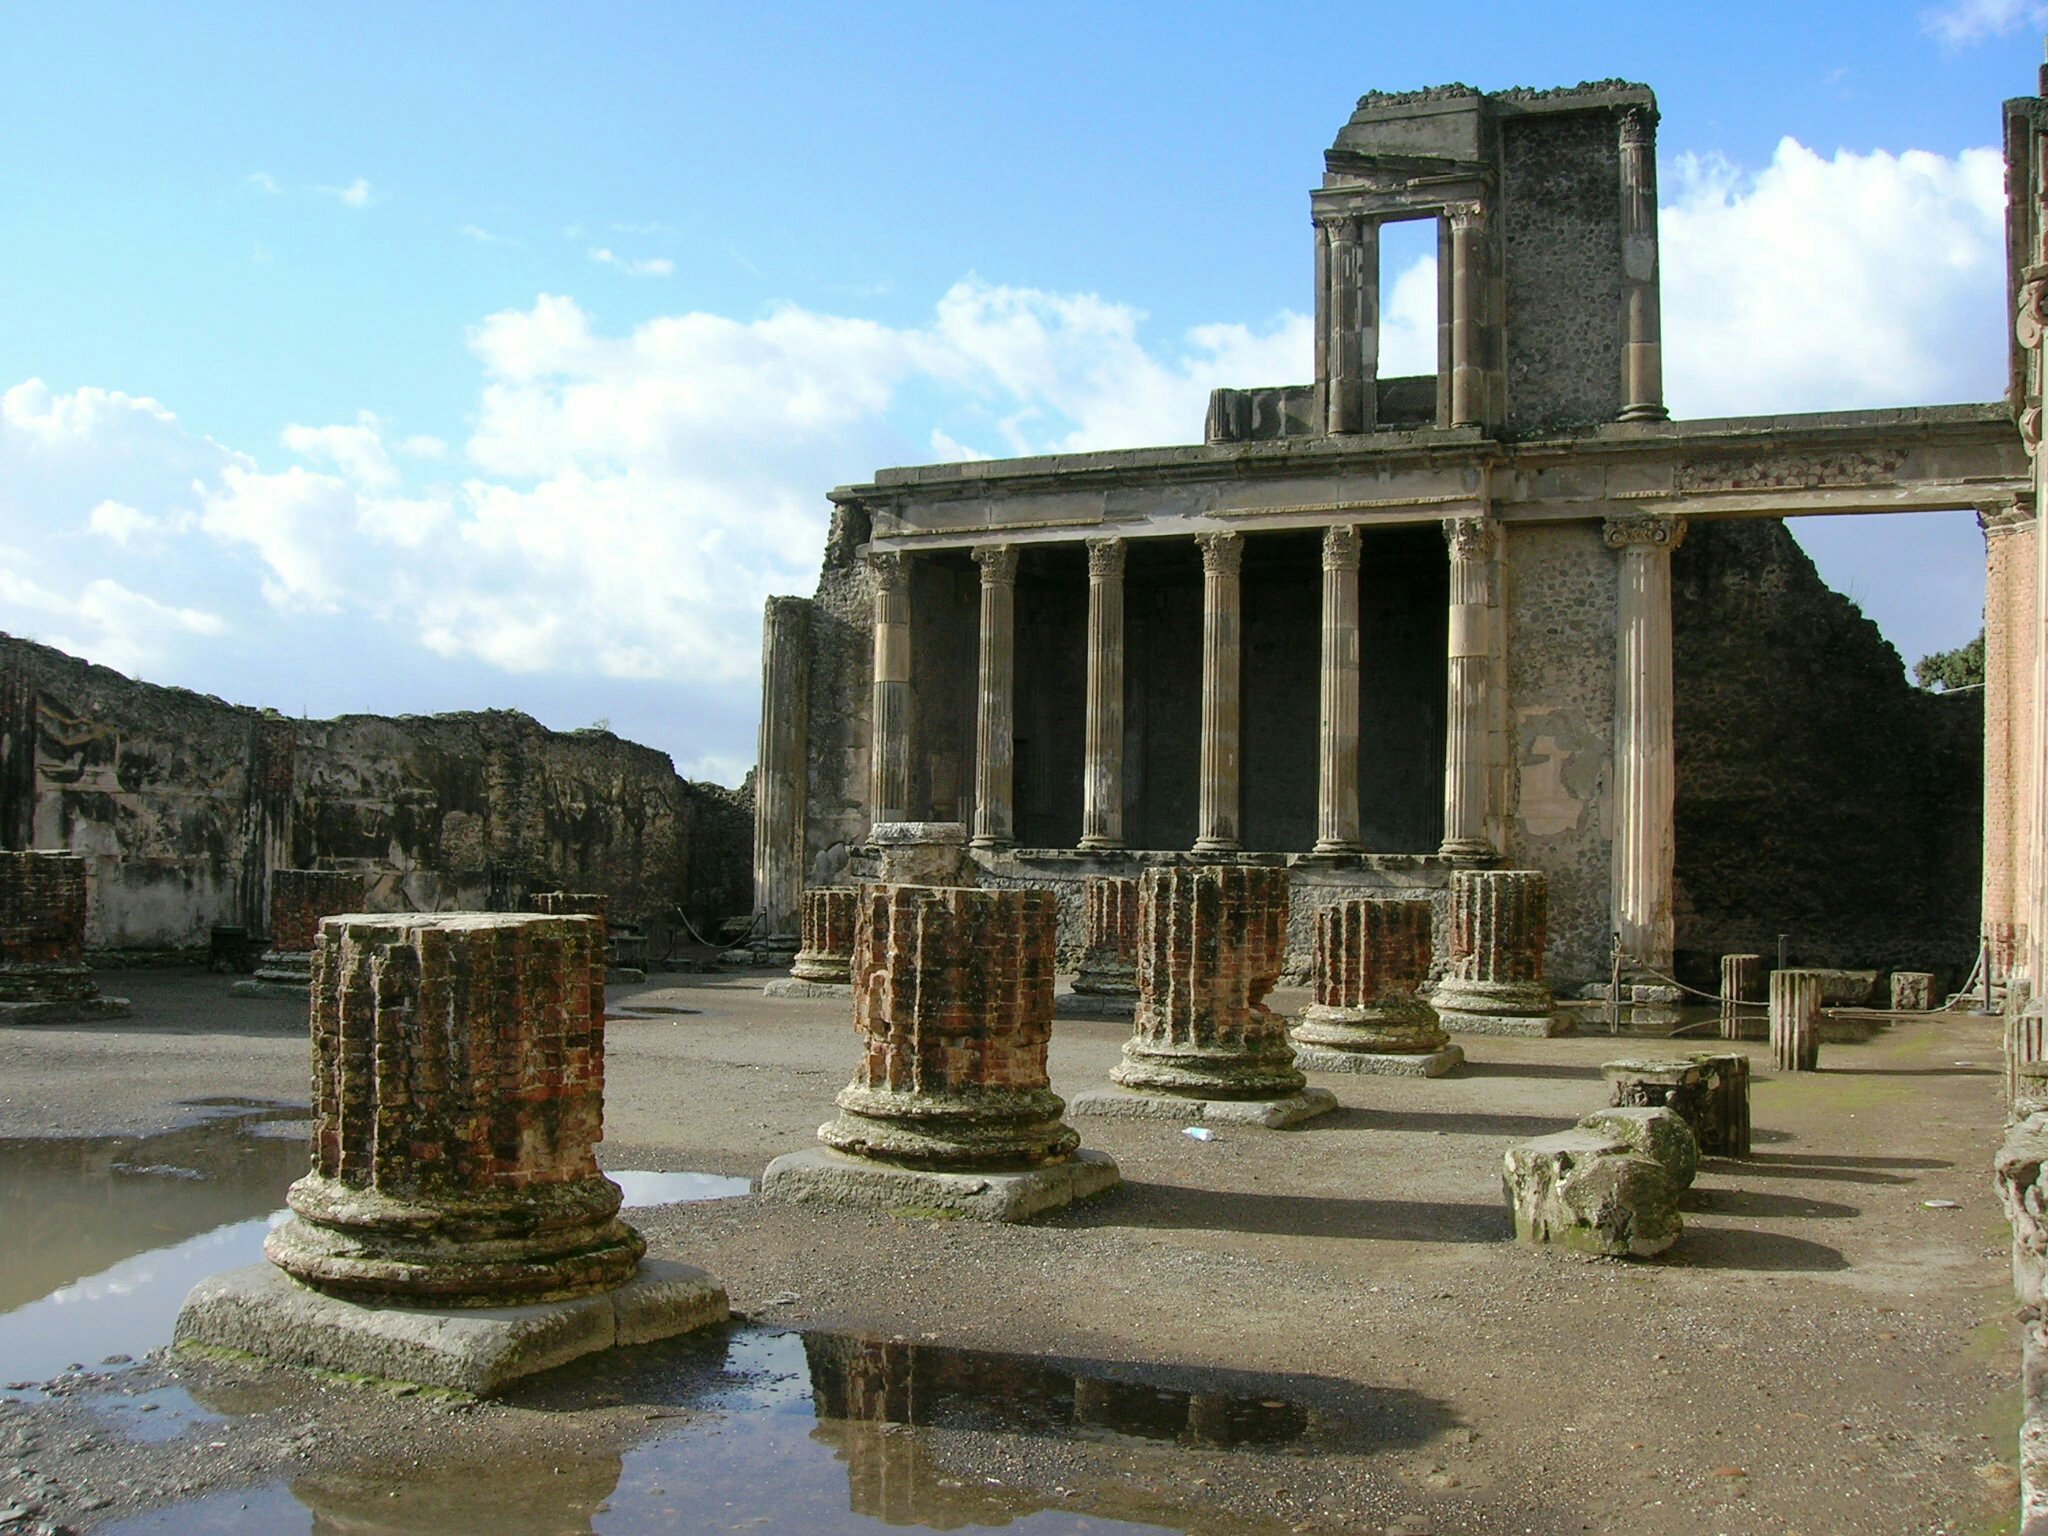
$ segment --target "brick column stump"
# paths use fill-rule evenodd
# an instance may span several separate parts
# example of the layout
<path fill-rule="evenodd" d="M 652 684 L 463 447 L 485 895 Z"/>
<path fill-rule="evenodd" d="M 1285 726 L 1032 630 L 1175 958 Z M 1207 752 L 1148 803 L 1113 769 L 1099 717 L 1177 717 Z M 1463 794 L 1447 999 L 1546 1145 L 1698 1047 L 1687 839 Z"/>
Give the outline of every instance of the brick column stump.
<path fill-rule="evenodd" d="M 1507 1036 L 1552 1036 L 1570 1031 L 1570 1021 L 1558 1016 L 1544 970 L 1547 935 L 1547 879 L 1541 872 L 1514 870 L 1458 870 L 1452 876 L 1450 941 L 1447 972 L 1431 997 L 1444 1027 L 1450 1031 Z"/>
<path fill-rule="evenodd" d="M 801 945 L 794 959 L 790 976 L 767 983 L 763 995 L 782 997 L 852 997 L 851 970 L 859 892 L 855 887 L 834 887 L 807 888 L 800 898 Z"/>
<path fill-rule="evenodd" d="M 1314 914 L 1313 974 L 1315 998 L 1291 1033 L 1299 1066 L 1307 1070 L 1438 1077 L 1463 1062 L 1463 1051 L 1447 1039 L 1434 1008 L 1418 994 L 1428 977 L 1432 956 L 1433 904 L 1426 899 L 1381 900 L 1353 899 L 1322 906 Z"/>
<path fill-rule="evenodd" d="M 1136 958 L 1139 902 L 1137 877 L 1088 877 L 1084 887 L 1082 956 L 1070 992 L 1057 1000 L 1061 1015 L 1131 1019 L 1137 1002 Z"/>
<path fill-rule="evenodd" d="M 640 1265 L 645 1242 L 618 1218 L 621 1190 L 598 1170 L 593 1148 L 602 1135 L 604 1040 L 601 994 L 591 983 L 601 952 L 599 923 L 591 917 L 518 914 L 349 915 L 323 920 L 310 984 L 314 1062 L 312 1171 L 287 1193 L 294 1218 L 268 1236 L 265 1264 L 203 1281 L 187 1301 L 176 1336 L 297 1364 L 483 1392 L 615 1342 L 647 1342 L 724 1319 L 727 1298 L 703 1273 L 677 1264 Z"/>
<path fill-rule="evenodd" d="M 1062 1118 L 1066 1104 L 1050 1090 L 1046 1067 L 1052 1020 L 1057 899 L 1051 892 L 878 884 L 862 888 L 858 900 L 852 965 L 856 1029 L 863 1051 L 853 1080 L 837 1097 L 839 1116 L 818 1130 L 823 1147 L 783 1155 L 769 1165 L 761 1184 L 763 1198 L 852 1204 L 889 1209 L 932 1209 L 982 1219 L 1014 1221 L 1104 1190 L 1119 1182 L 1115 1163 L 1103 1154 L 1079 1151 L 1079 1136 Z"/>
<path fill-rule="evenodd" d="M 126 1016 L 130 1010 L 129 1000 L 102 996 L 84 957 L 88 904 L 87 860 L 65 852 L 0 851 L 0 1025 L 67 1022 L 90 1018 Z"/>
<path fill-rule="evenodd" d="M 1264 1005 L 1284 964 L 1289 897 L 1288 871 L 1224 864 L 1149 869 L 1140 879 L 1137 968 L 1139 993 L 1133 1037 L 1123 1047 L 1123 1063 L 1110 1074 L 1117 1087 L 1078 1095 L 1072 1109 L 1077 1114 L 1285 1126 L 1336 1107 L 1328 1090 L 1306 1087 L 1282 1018 Z"/>
<path fill-rule="evenodd" d="M 232 995 L 303 1000 L 309 993 L 313 953 L 321 920 L 329 916 L 363 911 L 366 899 L 366 881 L 362 874 L 332 870 L 276 869 L 270 876 L 270 941 L 251 978 L 231 984 Z"/>

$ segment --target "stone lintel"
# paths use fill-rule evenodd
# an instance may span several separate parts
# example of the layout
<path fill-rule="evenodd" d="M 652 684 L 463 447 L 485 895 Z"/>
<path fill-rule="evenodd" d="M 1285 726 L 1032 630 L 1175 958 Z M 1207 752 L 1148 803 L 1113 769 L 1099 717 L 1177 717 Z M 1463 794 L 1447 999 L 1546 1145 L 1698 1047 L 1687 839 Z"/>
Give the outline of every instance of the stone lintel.
<path fill-rule="evenodd" d="M 1122 1181 L 1116 1163 L 1108 1154 L 1081 1148 L 1064 1161 L 1021 1171 L 948 1172 L 905 1168 L 846 1156 L 818 1146 L 784 1154 L 771 1161 L 762 1177 L 759 1194 L 764 1201 L 842 1205 L 903 1215 L 934 1214 L 997 1222 L 1016 1222 L 1113 1189 Z"/>
<path fill-rule="evenodd" d="M 1293 1094 L 1271 1099 L 1230 1100 L 1143 1093 L 1117 1088 L 1090 1090 L 1075 1096 L 1068 1105 L 1069 1115 L 1124 1119 L 1170 1120 L 1185 1124 L 1242 1125 L 1276 1129 L 1291 1126 L 1337 1108 L 1335 1095 L 1324 1089 L 1309 1087 Z"/>
<path fill-rule="evenodd" d="M 331 1297 L 299 1284 L 268 1263 L 212 1275 L 190 1291 L 176 1324 L 175 1343 L 241 1351 L 275 1364 L 364 1375 L 480 1396 L 494 1395 L 523 1377 L 607 1348 L 657 1341 L 725 1321 L 730 1312 L 726 1291 L 701 1270 L 671 1261 L 646 1261 L 624 1286 L 568 1301 L 495 1309 L 380 1306 Z"/>

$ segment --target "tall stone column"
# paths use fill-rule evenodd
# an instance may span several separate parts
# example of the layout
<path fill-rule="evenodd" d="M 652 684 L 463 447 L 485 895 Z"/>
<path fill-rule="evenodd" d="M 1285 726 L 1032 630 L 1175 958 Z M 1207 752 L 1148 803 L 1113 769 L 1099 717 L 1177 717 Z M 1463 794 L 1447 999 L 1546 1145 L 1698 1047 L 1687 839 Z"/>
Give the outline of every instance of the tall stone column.
<path fill-rule="evenodd" d="M 770 940 L 793 940 L 797 927 L 797 905 L 803 886 L 809 668 L 809 600 L 797 597 L 769 597 L 764 608 L 761 711 L 755 791 L 754 906 L 761 935 Z"/>
<path fill-rule="evenodd" d="M 1333 435 L 1370 431 L 1376 423 L 1379 301 L 1378 289 L 1379 231 L 1376 221 L 1346 214 L 1326 216 L 1318 220 L 1318 360 L 1323 366 L 1318 376 L 1324 387 L 1325 430 Z"/>
<path fill-rule="evenodd" d="M 890 823 L 908 820 L 910 749 L 910 618 L 907 563 L 904 555 L 882 552 L 868 558 L 874 586 L 874 617 L 873 712 L 871 757 L 870 822 Z"/>
<path fill-rule="evenodd" d="M 1452 876 L 1448 968 L 1432 999 L 1446 1028 L 1484 1034 L 1542 1036 L 1557 1034 L 1565 1027 L 1553 1016 L 1553 998 L 1544 975 L 1547 934 L 1547 880 L 1542 872 L 1519 870 L 1458 870 Z"/>
<path fill-rule="evenodd" d="M 1204 616 L 1203 637 L 1197 852 L 1230 852 L 1240 848 L 1241 577 L 1244 537 L 1232 531 L 1197 534 L 1204 570 Z"/>
<path fill-rule="evenodd" d="M 1608 546 L 1620 551 L 1616 668 L 1614 791 L 1615 822 L 1611 868 L 1611 916 L 1626 966 L 1663 973 L 1670 971 L 1674 943 L 1673 892 L 1675 766 L 1670 559 L 1686 530 L 1682 518 L 1636 517 L 1607 520 L 1603 532 Z"/>
<path fill-rule="evenodd" d="M 980 569 L 980 611 L 976 729 L 976 790 L 971 845 L 986 848 L 1009 846 L 1013 839 L 1015 634 L 1014 627 L 1015 583 L 1018 555 L 1015 545 L 978 546 L 972 553 Z"/>
<path fill-rule="evenodd" d="M 1356 899 L 1330 903 L 1315 912 L 1313 966 L 1315 999 L 1291 1033 L 1297 1049 L 1297 1064 L 1307 1069 L 1437 1077 L 1463 1061 L 1462 1049 L 1449 1043 L 1434 1008 L 1418 994 L 1427 981 L 1432 959 L 1433 902 L 1425 899 Z"/>
<path fill-rule="evenodd" d="M 1446 857 L 1489 860 L 1497 854 L 1489 833 L 1489 742 L 1492 728 L 1493 566 L 1498 537 L 1497 525 L 1482 516 L 1446 520 L 1443 524 L 1449 547 L 1449 591 L 1444 836 L 1440 851 Z"/>
<path fill-rule="evenodd" d="M 1085 721 L 1083 830 L 1079 845 L 1084 849 L 1110 850 L 1123 847 L 1123 787 L 1125 662 L 1124 579 L 1127 546 L 1121 538 L 1100 538 L 1087 540 L 1089 584 Z"/>
<path fill-rule="evenodd" d="M 1639 104 L 1621 110 L 1619 126 L 1623 284 L 1624 368 L 1622 421 L 1663 420 L 1669 417 L 1663 400 L 1655 138 L 1658 115 L 1654 107 Z"/>
<path fill-rule="evenodd" d="M 1448 209 L 1451 263 L 1451 321 L 1450 426 L 1486 425 L 1489 394 L 1485 354 L 1486 290 L 1488 279 L 1484 252 L 1485 216 L 1479 204 L 1463 204 Z"/>
<path fill-rule="evenodd" d="M 2029 824 L 2032 814 L 2033 649 L 2035 640 L 2035 541 L 2038 536 L 2032 496 L 2027 494 L 2009 503 L 1980 505 L 1976 512 L 1986 543 L 1983 867 L 1981 914 L 1983 953 L 1991 986 L 2003 986 L 2024 944 Z"/>
<path fill-rule="evenodd" d="M 1360 539 L 1356 527 L 1341 524 L 1325 530 L 1323 560 L 1317 853 L 1347 853 L 1360 851 L 1359 760 L 1359 677 L 1360 673 L 1359 594 Z"/>
<path fill-rule="evenodd" d="M 2034 540 L 2031 674 L 2028 680 L 2029 720 L 2025 728 L 2030 802 L 2024 835 L 2024 855 L 2017 860 L 2015 874 L 2024 881 L 2024 899 L 2014 927 L 2026 929 L 2021 952 L 2030 992 L 2027 1015 L 2038 1020 L 2048 1009 L 2048 883 L 2048 542 L 2037 522 Z M 2024 355 L 2028 408 L 2021 413 L 2020 430 L 2031 459 L 2035 508 L 2048 508 L 2048 453 L 2042 450 L 2042 398 L 2048 366 L 2048 250 L 2034 249 L 2023 273 L 2016 307 L 2015 334 Z M 2038 183 L 2029 190 L 2038 221 L 2048 217 L 2048 189 Z M 2048 158 L 2037 135 L 2035 162 L 2048 175 Z"/>

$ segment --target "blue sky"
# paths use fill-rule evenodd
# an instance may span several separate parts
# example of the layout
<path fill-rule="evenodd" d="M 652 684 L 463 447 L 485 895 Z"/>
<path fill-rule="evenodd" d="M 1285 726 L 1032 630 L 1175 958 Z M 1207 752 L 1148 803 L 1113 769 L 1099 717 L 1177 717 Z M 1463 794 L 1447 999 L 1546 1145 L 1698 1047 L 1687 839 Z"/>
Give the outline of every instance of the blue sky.
<path fill-rule="evenodd" d="M 733 779 L 752 759 L 759 598 L 813 584 L 830 486 L 894 462 L 1194 438 L 1208 386 L 1305 378 L 1309 191 L 1328 143 L 1361 91 L 1460 80 L 1485 88 L 1625 75 L 1659 91 L 1671 403 L 1684 415 L 1994 398 L 2004 386 L 1996 163 L 2000 99 L 2033 90 L 2048 6 L 1976 0 L 1959 5 L 1485 6 L 784 6 L 763 17 L 734 6 L 15 7 L 0 75 L 0 624 L 148 676 L 299 714 L 517 706 L 563 728 L 604 719 L 695 773 Z M 1981 551 L 1966 515 L 1801 527 L 1824 567 L 1912 657 L 1976 632 Z"/>

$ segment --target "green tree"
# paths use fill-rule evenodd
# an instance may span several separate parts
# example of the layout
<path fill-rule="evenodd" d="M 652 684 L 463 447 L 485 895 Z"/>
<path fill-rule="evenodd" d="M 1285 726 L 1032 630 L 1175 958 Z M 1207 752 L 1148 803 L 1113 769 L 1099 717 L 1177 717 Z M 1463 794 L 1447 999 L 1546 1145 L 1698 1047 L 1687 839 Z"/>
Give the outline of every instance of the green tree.
<path fill-rule="evenodd" d="M 1981 629 L 1979 635 L 1963 647 L 1922 657 L 1914 666 L 1914 680 L 1920 687 L 1943 691 L 1982 685 L 1985 681 L 1985 636 Z"/>

